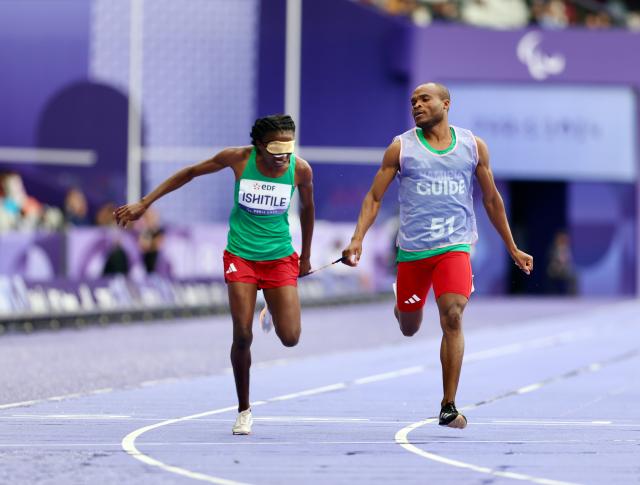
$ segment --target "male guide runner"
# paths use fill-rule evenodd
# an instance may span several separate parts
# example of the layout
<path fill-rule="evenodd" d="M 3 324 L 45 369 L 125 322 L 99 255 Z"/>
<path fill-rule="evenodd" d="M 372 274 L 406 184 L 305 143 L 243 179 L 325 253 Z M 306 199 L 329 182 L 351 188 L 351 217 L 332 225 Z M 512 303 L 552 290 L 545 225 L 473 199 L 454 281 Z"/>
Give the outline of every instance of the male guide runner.
<path fill-rule="evenodd" d="M 472 290 L 472 274 L 469 251 L 478 238 L 473 205 L 472 180 L 475 174 L 482 191 L 484 206 L 492 223 L 502 238 L 515 264 L 528 275 L 533 268 L 533 257 L 517 249 L 509 227 L 502 199 L 496 187 L 489 163 L 489 153 L 486 143 L 468 130 L 449 125 L 448 118 L 450 96 L 447 87 L 437 83 L 427 83 L 417 87 L 411 97 L 412 113 L 416 127 L 396 137 L 385 152 L 382 163 L 364 200 L 351 242 L 343 252 L 345 264 L 356 267 L 362 252 L 362 243 L 366 233 L 375 220 L 383 197 L 391 181 L 397 176 L 399 184 L 400 225 L 398 239 L 396 298 L 394 312 L 404 336 L 412 336 L 419 330 L 423 315 L 423 309 L 429 288 L 433 286 L 443 333 L 440 352 L 444 390 L 438 424 L 455 428 L 465 428 L 468 419 L 456 410 L 455 401 L 464 352 L 464 338 L 462 330 L 462 315 Z"/>
<path fill-rule="evenodd" d="M 116 221 L 123 226 L 139 218 L 154 201 L 199 176 L 217 172 L 229 166 L 235 174 L 234 204 L 229 221 L 228 243 L 223 257 L 233 328 L 231 358 L 239 404 L 239 413 L 232 430 L 233 434 L 245 435 L 251 433 L 252 421 L 249 398 L 249 386 L 251 359 L 252 327 L 258 289 L 262 289 L 271 314 L 277 335 L 285 346 L 290 347 L 297 345 L 301 331 L 300 304 L 297 289 L 297 278 L 311 272 L 310 252 L 314 221 L 312 169 L 308 163 L 294 154 L 295 125 L 292 119 L 284 114 L 257 119 L 251 131 L 252 146 L 226 148 L 210 159 L 180 170 L 163 182 L 139 202 L 119 207 L 115 212 Z M 299 192 L 302 245 L 300 257 L 296 254 L 292 245 L 288 216 L 291 198 L 297 186 Z"/>

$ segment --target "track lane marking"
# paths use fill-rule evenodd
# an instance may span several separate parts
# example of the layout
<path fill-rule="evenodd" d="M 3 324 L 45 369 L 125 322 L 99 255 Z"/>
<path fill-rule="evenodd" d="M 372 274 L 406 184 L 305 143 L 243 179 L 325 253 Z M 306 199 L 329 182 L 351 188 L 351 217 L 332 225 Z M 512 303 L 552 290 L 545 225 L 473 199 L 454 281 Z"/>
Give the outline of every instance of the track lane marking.
<path fill-rule="evenodd" d="M 204 441 L 196 442 L 145 442 L 145 447 L 170 447 L 174 446 L 183 447 L 216 446 L 241 446 L 258 447 L 281 446 L 318 445 L 373 445 L 384 444 L 393 445 L 397 444 L 394 438 L 385 440 L 374 440 L 366 441 L 362 440 L 346 441 L 335 440 L 329 441 L 272 441 L 266 442 L 228 441 L 208 442 Z M 411 443 L 415 444 L 447 444 L 456 445 L 461 443 L 468 444 L 512 444 L 516 445 L 537 444 L 581 444 L 589 441 L 581 439 L 535 440 L 457 440 L 442 439 L 438 440 L 427 440 Z M 0 449 L 7 448 L 35 448 L 84 447 L 94 448 L 99 447 L 121 447 L 121 443 L 59 443 L 44 442 L 40 443 L 0 443 Z M 640 439 L 615 439 L 599 440 L 598 443 L 640 443 Z"/>
<path fill-rule="evenodd" d="M 152 425 L 137 429 L 123 438 L 122 447 L 130 456 L 148 465 L 157 467 L 163 470 L 196 480 L 223 485 L 248 485 L 242 483 L 196 472 L 183 468 L 167 464 L 142 453 L 136 446 L 135 442 L 138 437 L 147 432 L 164 426 L 225 412 L 236 410 L 237 406 L 227 407 L 175 419 L 166 420 Z M 470 354 L 471 361 L 480 361 L 521 352 L 528 349 L 536 349 L 553 346 L 564 343 L 568 343 L 593 335 L 583 329 L 579 331 L 566 331 L 557 334 L 523 342 L 518 342 L 484 350 Z M 369 376 L 353 380 L 349 383 L 341 382 L 274 397 L 251 405 L 253 407 L 271 402 L 277 402 L 307 396 L 347 389 L 352 385 L 361 385 L 391 378 L 396 378 L 414 374 L 418 367 L 425 371 L 427 366 L 414 366 L 393 371 Z"/>
<path fill-rule="evenodd" d="M 244 482 L 229 480 L 200 473 L 191 471 L 183 468 L 167 464 L 142 453 L 135 445 L 135 440 L 141 435 L 149 431 L 168 425 L 212 415 L 223 413 L 238 409 L 236 405 L 174 419 L 164 421 L 135 430 L 122 439 L 121 446 L 129 455 L 145 464 L 159 468 L 165 471 L 189 478 L 219 485 L 250 485 Z M 265 404 L 264 400 L 263 402 L 253 403 L 250 405 L 253 407 Z"/>
<path fill-rule="evenodd" d="M 567 331 L 539 338 L 526 342 L 517 342 L 485 350 L 474 352 L 465 357 L 466 364 L 500 356 L 518 353 L 525 350 L 552 347 L 556 345 L 573 342 L 580 339 L 594 337 L 593 333 L 587 329 L 581 329 L 577 331 Z M 119 390 L 133 390 L 178 382 L 181 379 L 174 377 L 144 381 L 138 384 L 125 386 L 119 389 L 111 388 L 105 388 L 44 398 L 11 403 L 0 404 L 0 410 L 10 409 L 20 407 L 28 407 L 49 402 L 58 402 L 69 399 L 74 399 L 109 393 Z M 423 371 L 430 367 L 420 365 L 365 377 L 352 382 L 358 385 L 420 372 L 419 367 Z M 269 368 L 297 362 L 304 359 L 276 359 L 254 364 L 252 368 Z M 231 372 L 230 368 L 221 370 L 222 374 Z"/>
<path fill-rule="evenodd" d="M 537 477 L 525 474 L 512 472 L 506 472 L 444 457 L 424 450 L 409 441 L 409 434 L 420 427 L 437 422 L 439 418 L 430 418 L 409 425 L 399 430 L 395 436 L 395 441 L 405 449 L 424 458 L 458 468 L 466 469 L 485 474 L 546 485 L 580 485 L 573 482 L 569 482 Z M 461 411 L 467 411 L 505 398 L 532 392 L 550 384 L 585 374 L 598 372 L 606 366 L 626 360 L 636 358 L 640 355 L 640 349 L 632 349 L 626 352 L 602 361 L 589 364 L 558 375 L 482 401 L 460 408 Z"/>

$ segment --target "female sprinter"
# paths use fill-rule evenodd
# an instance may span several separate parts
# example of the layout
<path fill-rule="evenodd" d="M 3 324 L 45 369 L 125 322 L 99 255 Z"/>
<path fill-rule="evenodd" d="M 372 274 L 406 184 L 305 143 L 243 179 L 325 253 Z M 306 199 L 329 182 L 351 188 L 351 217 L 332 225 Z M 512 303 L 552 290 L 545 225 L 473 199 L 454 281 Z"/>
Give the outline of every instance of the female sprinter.
<path fill-rule="evenodd" d="M 231 348 L 231 359 L 239 404 L 239 414 L 232 429 L 233 434 L 244 435 L 251 433 L 252 419 L 249 398 L 249 382 L 251 360 L 252 326 L 258 289 L 262 289 L 278 336 L 285 346 L 290 347 L 297 345 L 301 331 L 300 305 L 297 289 L 297 278 L 310 272 L 310 252 L 314 221 L 312 170 L 308 163 L 294 154 L 295 125 L 291 117 L 286 115 L 275 115 L 257 119 L 251 131 L 252 145 L 224 149 L 210 159 L 182 169 L 171 176 L 138 202 L 119 207 L 114 214 L 118 224 L 123 226 L 140 218 L 152 203 L 166 194 L 177 189 L 198 176 L 217 172 L 229 166 L 235 174 L 234 205 L 230 215 L 227 247 L 223 254 L 224 270 L 233 325 L 233 342 Z M 297 186 L 299 192 L 302 245 L 300 257 L 294 250 L 289 229 L 288 214 L 291 198 Z"/>

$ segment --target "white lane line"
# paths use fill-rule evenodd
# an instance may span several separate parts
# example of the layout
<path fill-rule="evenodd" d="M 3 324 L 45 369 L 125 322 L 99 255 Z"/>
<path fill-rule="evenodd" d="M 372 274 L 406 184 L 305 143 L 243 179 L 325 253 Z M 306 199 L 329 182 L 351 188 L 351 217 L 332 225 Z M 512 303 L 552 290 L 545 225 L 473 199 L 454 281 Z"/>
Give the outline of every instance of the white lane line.
<path fill-rule="evenodd" d="M 517 395 L 518 394 L 523 394 L 527 393 L 532 392 L 542 387 L 544 385 L 541 383 L 535 383 L 530 385 L 529 385 L 516 390 Z"/>
<path fill-rule="evenodd" d="M 387 372 L 366 377 L 357 379 L 353 381 L 353 384 L 360 385 L 367 384 L 400 377 L 418 373 L 425 371 L 425 366 L 420 365 L 402 369 L 395 371 Z"/>
<path fill-rule="evenodd" d="M 79 447 L 95 448 L 104 447 L 116 447 L 120 448 L 121 444 L 119 443 L 54 443 L 47 442 L 43 443 L 0 443 L 0 449 L 7 448 L 31 448 L 35 449 L 48 448 L 56 448 Z"/>
<path fill-rule="evenodd" d="M 213 483 L 232 484 L 236 482 L 200 473 L 196 473 L 186 469 L 169 465 L 141 453 L 135 445 L 135 440 L 143 434 L 154 429 L 180 422 L 237 409 L 233 406 L 182 418 L 163 421 L 157 424 L 138 429 L 125 437 L 122 442 L 123 449 L 132 456 L 146 464 L 158 467 L 166 471 L 197 480 Z M 565 332 L 555 335 L 533 340 L 523 344 L 515 344 L 498 347 L 470 355 L 472 362 L 520 352 L 529 347 L 551 346 L 561 342 L 568 342 L 576 339 L 577 332 Z M 275 397 L 259 403 L 276 402 L 340 390 L 348 388 L 345 382 L 338 383 Z M 395 378 L 419 372 L 418 369 L 425 370 L 424 366 L 414 366 L 395 371 L 363 377 L 352 382 L 360 384 L 378 382 L 385 379 Z M 251 406 L 257 406 L 254 402 Z M 580 332 L 581 336 L 585 332 Z"/>
<path fill-rule="evenodd" d="M 175 466 L 169 465 L 144 454 L 136 447 L 135 442 L 140 435 L 157 428 L 177 423 L 223 413 L 237 409 L 237 405 L 227 407 L 179 418 L 164 421 L 138 429 L 124 437 L 121 444 L 123 449 L 132 457 L 148 465 L 155 466 L 163 470 L 196 480 L 223 485 L 248 485 L 240 482 L 212 476 Z M 334 384 L 305 390 L 300 392 L 283 395 L 272 398 L 265 401 L 260 401 L 251 403 L 252 408 L 272 402 L 282 401 L 302 397 L 340 390 L 346 388 L 346 383 L 338 383 Z"/>
<path fill-rule="evenodd" d="M 140 387 L 148 387 L 155 386 L 160 384 L 164 384 L 178 381 L 180 379 L 176 378 L 164 378 L 166 379 L 150 380 L 144 381 L 139 384 Z"/>
<path fill-rule="evenodd" d="M 486 360 L 508 355 L 516 354 L 528 349 L 536 349 L 553 346 L 562 343 L 567 343 L 572 342 L 581 338 L 587 338 L 593 335 L 587 330 L 581 330 L 579 331 L 568 331 L 555 335 L 538 338 L 530 341 L 510 344 L 471 353 L 464 358 L 465 364 Z M 427 369 L 425 366 L 419 365 L 398 370 L 374 375 L 354 380 L 352 384 L 361 385 L 423 372 Z M 519 393 L 523 394 L 536 389 L 539 383 L 536 383 L 518 390 Z"/>
<path fill-rule="evenodd" d="M 372 422 L 367 418 L 350 418 L 328 417 L 311 417 L 289 416 L 267 416 L 263 417 L 258 417 L 254 418 L 254 421 L 269 421 L 276 422 L 283 421 L 290 422 L 292 421 L 309 422 L 343 423 L 348 422 L 363 422 L 369 424 Z"/>
<path fill-rule="evenodd" d="M 451 459 L 425 451 L 411 443 L 408 438 L 410 432 L 424 425 L 436 422 L 438 418 L 431 418 L 410 425 L 399 430 L 395 436 L 397 443 L 409 451 L 431 460 L 459 468 L 469 469 L 480 473 L 549 485 L 576 485 L 571 482 L 566 482 L 536 477 L 519 473 L 505 472 L 460 461 Z M 511 391 L 481 402 L 465 406 L 459 410 L 471 410 L 492 402 L 539 389 L 544 386 L 587 373 L 593 373 L 599 371 L 606 365 L 620 362 L 628 359 L 637 358 L 640 353 L 640 349 L 633 349 L 603 361 L 590 364 L 521 388 L 515 391 Z"/>
<path fill-rule="evenodd" d="M 487 422 L 479 422 L 475 421 L 468 424 L 471 426 L 516 426 L 520 427 L 529 425 L 530 426 L 548 426 L 571 427 L 591 427 L 595 426 L 600 427 L 604 426 L 614 428 L 636 428 L 640 426 L 640 423 L 616 423 L 604 421 L 566 423 L 561 423 L 526 421 L 521 422 L 513 421 L 505 421 L 501 422 L 497 421 Z M 380 422 L 371 422 L 371 424 L 385 424 Z"/>
<path fill-rule="evenodd" d="M 531 348 L 550 347 L 559 344 L 572 342 L 579 339 L 594 336 L 586 328 L 576 332 L 568 331 L 553 335 L 532 340 L 528 342 L 509 344 L 468 354 L 465 358 L 465 364 L 484 360 L 506 355 L 515 354 Z M 0 404 L 0 410 L 31 406 L 52 401 L 57 401 L 112 392 L 113 388 L 104 388 L 81 393 L 76 393 L 41 399 L 4 404 Z M 353 383 L 357 385 L 374 382 L 388 378 L 394 378 L 421 372 L 416 369 L 426 370 L 425 366 L 414 366 L 407 368 L 357 379 Z M 178 378 L 171 377 L 163 379 L 145 381 L 137 385 L 124 387 L 123 389 L 134 389 L 142 387 L 147 387 L 176 382 Z M 266 368 L 289 364 L 295 359 L 276 359 L 252 365 L 253 368 Z M 225 368 L 222 373 L 232 373 L 232 368 Z M 392 374 L 394 377 L 385 377 Z"/>
<path fill-rule="evenodd" d="M 11 418 L 32 419 L 63 420 L 93 420 L 130 419 L 132 416 L 124 415 L 110 415 L 106 414 L 102 415 L 78 414 L 69 415 L 71 414 L 46 415 L 25 414 L 21 415 L 12 415 Z"/>
<path fill-rule="evenodd" d="M 63 395 L 50 397 L 42 399 L 25 401 L 5 404 L 0 405 L 0 410 L 31 406 L 38 404 L 49 402 L 59 402 L 64 400 L 108 393 L 113 391 L 112 387 L 99 389 L 90 391 L 83 393 L 74 393 Z"/>
<path fill-rule="evenodd" d="M 267 369 L 274 367 L 284 366 L 289 364 L 293 361 L 298 361 L 306 358 L 297 358 L 299 359 L 291 358 L 281 358 L 269 360 L 264 361 L 255 363 L 251 367 L 252 371 L 256 370 Z M 227 374 L 233 374 L 233 367 L 227 367 L 222 370 L 222 373 Z"/>
<path fill-rule="evenodd" d="M 89 392 L 88 394 L 93 395 L 97 395 L 109 393 L 113 391 L 115 389 L 111 388 L 103 388 L 95 390 Z"/>
<path fill-rule="evenodd" d="M 47 400 L 53 402 L 58 402 L 67 399 L 74 399 L 78 398 L 83 397 L 83 393 L 71 393 L 73 394 L 69 394 L 60 396 L 56 396 L 48 398 Z"/>
<path fill-rule="evenodd" d="M 604 420 L 584 421 L 560 421 L 538 420 L 492 420 L 487 422 L 477 421 L 470 422 L 470 426 L 546 426 L 579 427 L 605 426 L 615 428 L 635 428 L 640 427 L 640 423 L 616 423 Z M 254 421 L 277 422 L 289 422 L 293 421 L 323 423 L 347 423 L 371 425 L 390 424 L 410 424 L 414 422 L 394 419 L 338 417 L 311 417 L 289 416 L 262 416 L 254 417 Z M 53 419 L 68 420 L 109 420 L 144 421 L 157 422 L 161 420 L 168 420 L 173 418 L 125 416 L 127 415 L 50 415 L 28 414 L 13 414 L 15 415 L 0 416 L 0 420 L 42 419 L 47 420 Z M 217 419 L 209 418 L 201 418 L 199 422 L 218 423 L 227 423 L 234 422 L 234 417 Z M 264 404 L 268 401 L 258 401 L 254 406 Z"/>
<path fill-rule="evenodd" d="M 382 444 L 393 445 L 398 443 L 394 440 L 344 441 L 282 441 L 254 442 L 235 440 L 236 441 L 220 442 L 145 442 L 144 447 L 178 447 L 219 446 L 223 447 L 236 446 L 260 447 L 269 446 L 334 445 L 377 445 Z M 456 440 L 425 440 L 418 443 L 423 445 L 440 444 L 456 445 L 461 443 L 470 444 L 512 444 L 516 445 L 539 444 L 582 444 L 587 441 L 580 439 L 552 440 Z M 43 448 L 86 447 L 90 448 L 109 447 L 121 447 L 121 443 L 58 443 L 45 442 L 41 443 L 0 443 L 0 448 Z M 640 439 L 613 439 L 611 440 L 601 440 L 596 443 L 639 443 Z"/>
<path fill-rule="evenodd" d="M 288 358 L 280 358 L 278 359 L 274 359 L 257 363 L 254 367 L 257 369 L 269 368 L 277 366 L 281 366 L 286 365 L 290 363 L 292 359 Z M 232 371 L 232 368 L 229 369 Z"/>
<path fill-rule="evenodd" d="M 529 341 L 513 343 L 472 353 L 465 356 L 464 361 L 465 364 L 472 362 L 480 361 L 502 356 L 516 354 L 528 349 L 537 349 L 554 346 L 558 344 L 571 343 L 579 340 L 593 337 L 594 333 L 588 329 L 583 329 L 578 331 L 568 331 L 553 335 L 534 339 Z"/>
<path fill-rule="evenodd" d="M 493 420 L 492 423 L 499 424 L 530 424 L 546 426 L 553 426 L 557 425 L 566 426 L 576 426 L 611 425 L 614 423 L 611 421 L 562 421 L 540 420 L 517 420 Z"/>
<path fill-rule="evenodd" d="M 369 444 L 395 444 L 396 440 L 357 440 L 349 441 L 341 440 L 319 441 L 302 440 L 300 441 L 287 441 L 251 442 L 238 440 L 225 442 L 145 442 L 145 446 L 206 446 L 210 445 L 221 446 L 230 446 L 234 445 L 243 446 L 262 446 L 285 445 L 347 445 L 360 444 L 364 445 Z M 585 443 L 583 439 L 536 440 L 457 440 L 443 439 L 441 440 L 426 440 L 418 442 L 421 444 L 448 444 L 455 445 L 461 443 L 506 444 L 552 444 Z M 640 442 L 640 439 L 630 439 L 624 440 L 614 439 L 598 441 L 598 443 L 603 443 L 624 441 L 633 442 Z"/>
<path fill-rule="evenodd" d="M 40 403 L 46 401 L 44 400 L 31 400 L 29 401 L 25 401 L 0 405 L 0 410 L 4 409 L 8 409 L 18 407 L 29 406 Z"/>
<path fill-rule="evenodd" d="M 249 485 L 243 482 L 234 481 L 207 475 L 164 463 L 140 452 L 135 444 L 135 440 L 141 435 L 147 432 L 160 427 L 212 415 L 219 414 L 238 409 L 236 405 L 174 419 L 164 421 L 138 429 L 124 437 L 121 443 L 122 448 L 132 457 L 148 465 L 157 467 L 165 471 L 179 475 L 188 478 L 220 485 Z M 266 403 L 264 402 L 252 403 L 252 407 Z"/>
<path fill-rule="evenodd" d="M 328 392 L 344 389 L 348 386 L 342 381 L 341 383 L 332 384 L 295 393 L 288 394 L 268 399 L 268 402 L 282 401 L 287 400 Z"/>
<path fill-rule="evenodd" d="M 425 425 L 437 422 L 437 417 L 414 423 L 398 431 L 395 436 L 395 441 L 408 451 L 433 461 L 460 468 L 500 477 L 533 482 L 545 485 L 578 485 L 573 483 L 535 477 L 523 474 L 497 470 L 443 457 L 426 451 L 416 446 L 409 441 L 408 436 L 410 432 Z"/>
<path fill-rule="evenodd" d="M 239 482 L 192 471 L 187 469 L 167 464 L 142 453 L 136 446 L 135 442 L 138 437 L 147 432 L 161 427 L 177 423 L 223 413 L 237 409 L 237 405 L 227 407 L 175 419 L 171 419 L 138 429 L 124 437 L 121 444 L 123 449 L 132 457 L 148 465 L 157 467 L 165 471 L 196 480 L 222 485 L 248 485 Z M 276 402 L 340 390 L 346 388 L 346 383 L 338 383 L 330 385 L 309 389 L 299 392 L 279 396 L 263 401 L 254 402 L 251 404 L 252 408 L 270 402 Z"/>
<path fill-rule="evenodd" d="M 186 469 L 169 465 L 141 453 L 135 445 L 135 440 L 143 434 L 154 429 L 180 422 L 229 411 L 237 409 L 236 405 L 182 418 L 167 420 L 134 431 L 125 437 L 122 442 L 123 449 L 133 457 L 149 465 L 158 467 L 166 471 L 197 480 L 215 483 L 230 485 L 239 483 L 200 473 L 196 473 Z M 537 339 L 526 342 L 507 345 L 471 354 L 467 360 L 478 361 L 521 352 L 528 348 L 537 348 L 570 342 L 586 335 L 585 330 L 578 332 L 566 332 Z M 269 402 L 275 402 L 340 390 L 348 387 L 345 382 L 330 385 L 275 397 L 258 403 L 252 403 L 252 407 Z M 386 379 L 391 375 L 396 378 L 418 372 L 416 369 L 420 368 L 424 371 L 424 366 L 414 366 L 395 371 L 363 377 L 352 382 L 361 384 L 376 382 Z"/>

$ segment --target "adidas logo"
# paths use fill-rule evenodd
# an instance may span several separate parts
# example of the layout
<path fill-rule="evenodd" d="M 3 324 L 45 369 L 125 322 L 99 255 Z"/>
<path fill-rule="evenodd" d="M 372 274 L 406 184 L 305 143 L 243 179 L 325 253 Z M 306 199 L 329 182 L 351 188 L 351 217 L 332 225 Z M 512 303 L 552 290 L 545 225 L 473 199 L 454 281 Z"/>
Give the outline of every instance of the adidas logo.
<path fill-rule="evenodd" d="M 231 274 L 229 273 L 237 272 L 238 271 L 234 264 L 235 263 L 231 263 L 228 268 L 226 272 L 226 274 Z"/>
<path fill-rule="evenodd" d="M 405 304 L 412 304 L 421 301 L 421 299 L 415 294 L 407 300 L 404 301 Z"/>

